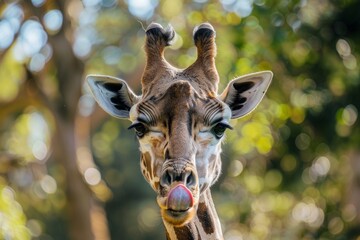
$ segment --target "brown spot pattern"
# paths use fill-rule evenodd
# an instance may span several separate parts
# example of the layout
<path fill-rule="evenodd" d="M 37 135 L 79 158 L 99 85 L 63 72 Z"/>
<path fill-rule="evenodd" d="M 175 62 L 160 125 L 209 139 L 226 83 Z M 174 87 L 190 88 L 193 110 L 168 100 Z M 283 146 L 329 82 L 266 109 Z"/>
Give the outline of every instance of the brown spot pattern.
<path fill-rule="evenodd" d="M 149 177 L 149 181 L 152 177 L 153 179 L 152 172 L 153 174 L 152 170 L 152 167 L 151 156 L 149 152 L 147 152 L 142 154 L 142 158 L 143 164 L 145 168 L 145 170 L 147 174 L 145 174 Z"/>
<path fill-rule="evenodd" d="M 193 233 L 189 227 L 188 226 L 185 226 L 181 227 L 176 227 L 174 228 L 177 239 L 178 240 L 191 240 L 196 239 Z"/>
<path fill-rule="evenodd" d="M 197 215 L 199 219 L 206 234 L 212 234 L 214 231 L 214 224 L 212 220 L 210 215 L 209 215 L 207 207 L 205 203 L 199 203 L 198 208 Z"/>

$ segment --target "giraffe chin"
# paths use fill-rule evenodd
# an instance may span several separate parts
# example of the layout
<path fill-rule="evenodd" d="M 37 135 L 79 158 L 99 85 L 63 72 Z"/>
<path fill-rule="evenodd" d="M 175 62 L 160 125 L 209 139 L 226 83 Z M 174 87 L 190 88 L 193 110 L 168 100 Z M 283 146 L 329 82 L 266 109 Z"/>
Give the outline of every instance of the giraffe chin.
<path fill-rule="evenodd" d="M 196 213 L 196 211 L 195 207 L 192 207 L 185 211 L 176 211 L 169 209 L 161 209 L 161 213 L 163 220 L 172 225 L 178 227 L 184 226 L 185 225 L 192 220 L 192 219 Z"/>

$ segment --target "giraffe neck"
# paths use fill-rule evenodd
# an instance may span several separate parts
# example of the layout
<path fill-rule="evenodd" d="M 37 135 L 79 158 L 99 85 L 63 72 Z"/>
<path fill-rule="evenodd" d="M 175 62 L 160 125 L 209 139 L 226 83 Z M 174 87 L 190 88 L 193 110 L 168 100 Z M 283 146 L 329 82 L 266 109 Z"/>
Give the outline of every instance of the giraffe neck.
<path fill-rule="evenodd" d="M 189 223 L 184 226 L 180 227 L 175 227 L 165 222 L 164 223 L 166 230 L 166 234 L 167 240 L 222 240 L 223 238 L 220 222 L 212 199 L 210 190 L 209 188 L 203 192 L 203 193 L 200 197 L 197 214 Z"/>

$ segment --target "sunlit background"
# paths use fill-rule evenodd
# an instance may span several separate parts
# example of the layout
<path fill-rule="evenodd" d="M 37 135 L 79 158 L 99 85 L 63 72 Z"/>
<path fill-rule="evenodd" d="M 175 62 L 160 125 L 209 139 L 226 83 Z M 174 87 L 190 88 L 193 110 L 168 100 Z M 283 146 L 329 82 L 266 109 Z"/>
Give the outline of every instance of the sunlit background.
<path fill-rule="evenodd" d="M 217 30 L 217 66 L 221 80 L 220 87 L 221 91 L 230 80 L 240 75 L 262 70 L 273 70 L 274 79 L 265 98 L 254 112 L 239 121 L 234 121 L 234 130 L 228 131 L 224 145 L 222 176 L 213 188 L 213 195 L 226 240 L 271 239 L 351 239 L 360 240 L 360 132 L 358 114 L 360 103 L 359 51 L 360 47 L 360 2 L 356 0 L 337 1 L 333 0 L 219 0 L 64 0 L 6 0 L 0 2 L 0 239 L 11 240 L 39 239 L 44 240 L 69 239 L 73 240 L 112 239 L 165 239 L 164 231 L 153 191 L 140 174 L 138 146 L 133 132 L 126 130 L 130 122 L 109 117 L 95 103 L 83 81 L 86 75 L 91 73 L 112 75 L 124 79 L 140 94 L 140 81 L 144 63 L 144 28 L 153 21 L 166 25 L 171 24 L 177 32 L 174 43 L 166 52 L 166 58 L 177 67 L 186 68 L 197 58 L 191 34 L 194 27 L 203 22 L 210 22 Z"/>

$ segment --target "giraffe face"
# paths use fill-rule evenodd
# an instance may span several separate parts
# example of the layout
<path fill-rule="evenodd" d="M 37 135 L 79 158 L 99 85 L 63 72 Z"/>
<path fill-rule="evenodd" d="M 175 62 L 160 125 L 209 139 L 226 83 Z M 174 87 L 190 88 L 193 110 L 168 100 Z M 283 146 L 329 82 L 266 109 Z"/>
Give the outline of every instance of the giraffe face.
<path fill-rule="evenodd" d="M 129 119 L 132 123 L 129 129 L 134 129 L 139 141 L 141 156 L 141 170 L 145 178 L 157 193 L 157 200 L 164 221 L 175 226 L 182 226 L 191 220 L 196 213 L 200 195 L 217 180 L 221 169 L 220 155 L 221 151 L 221 143 L 225 130 L 232 127 L 228 124 L 231 119 L 242 117 L 252 111 L 259 103 L 263 97 L 272 79 L 272 72 L 266 71 L 250 74 L 232 80 L 221 94 L 216 93 L 219 79 L 215 65 L 216 48 L 215 43 L 215 31 L 209 23 L 202 24 L 194 30 L 194 41 L 198 51 L 198 59 L 186 69 L 181 70 L 170 65 L 163 57 L 164 48 L 169 45 L 175 34 L 172 28 L 164 29 L 158 24 L 154 23 L 147 28 L 145 47 L 147 62 L 142 79 L 142 96 L 136 96 L 124 81 L 113 77 L 97 75 L 91 75 L 86 78 L 96 100 L 103 109 L 114 117 Z"/>
<path fill-rule="evenodd" d="M 145 178 L 157 193 L 157 201 L 160 207 L 164 220 L 174 225 L 182 225 L 190 220 L 196 211 L 199 197 L 201 193 L 215 182 L 219 175 L 221 167 L 220 154 L 221 150 L 220 146 L 225 130 L 230 127 L 231 110 L 227 105 L 215 98 L 207 98 L 199 94 L 188 81 L 179 80 L 172 83 L 164 93 L 154 95 L 142 100 L 131 108 L 130 114 L 131 126 L 135 131 L 140 144 L 141 160 L 141 170 Z"/>

